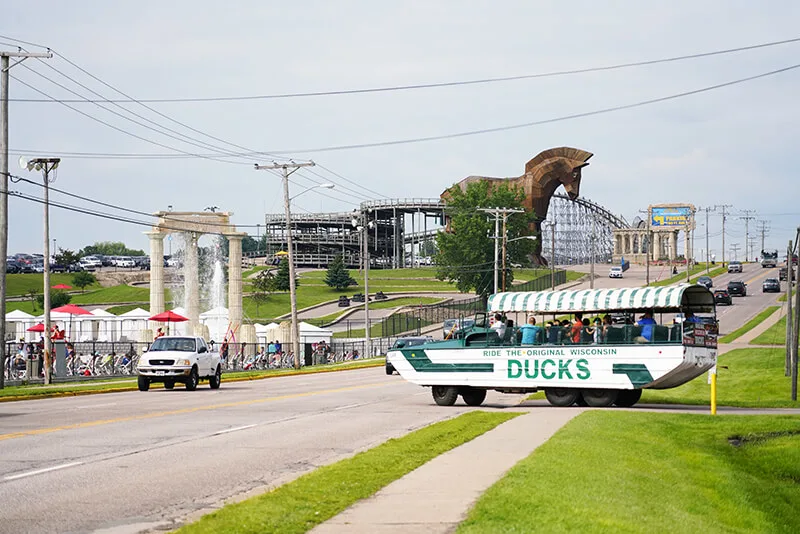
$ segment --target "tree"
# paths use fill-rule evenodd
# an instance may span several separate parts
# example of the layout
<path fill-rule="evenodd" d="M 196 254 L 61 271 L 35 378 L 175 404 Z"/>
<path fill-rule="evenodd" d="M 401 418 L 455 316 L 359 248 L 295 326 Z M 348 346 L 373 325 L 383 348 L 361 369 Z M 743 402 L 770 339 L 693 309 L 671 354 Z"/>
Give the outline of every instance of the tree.
<path fill-rule="evenodd" d="M 289 266 L 288 259 L 284 258 L 280 263 L 277 274 L 275 276 L 275 290 L 280 291 L 290 291 L 289 278 Z M 299 280 L 296 280 L 295 285 L 298 286 L 299 284 Z"/>
<path fill-rule="evenodd" d="M 25 293 L 26 298 L 30 299 L 32 306 L 33 311 L 36 311 L 37 294 L 37 290 L 35 289 L 30 289 Z"/>
<path fill-rule="evenodd" d="M 74 264 L 78 262 L 80 258 L 76 252 L 63 248 L 59 248 L 59 252 L 53 256 L 57 265 L 61 265 L 65 267 Z"/>
<path fill-rule="evenodd" d="M 478 295 L 488 295 L 493 289 L 494 251 L 494 219 L 478 209 L 490 207 L 521 208 L 525 195 L 521 189 L 503 184 L 492 187 L 487 181 L 477 181 L 468 184 L 465 192 L 455 185 L 448 190 L 450 198 L 447 203 L 447 214 L 449 218 L 449 232 L 442 232 L 437 235 L 437 278 L 454 280 L 458 289 L 463 292 L 474 290 Z M 529 225 L 533 217 L 533 213 L 519 213 L 508 216 L 506 236 L 508 240 L 530 234 Z M 528 254 L 534 251 L 534 241 L 526 239 L 507 243 L 507 267 L 512 262 L 523 262 Z M 513 272 L 507 268 L 506 281 L 508 287 L 513 277 Z"/>
<path fill-rule="evenodd" d="M 124 243 L 120 242 L 96 242 L 92 245 L 85 246 L 78 254 L 80 257 L 97 254 L 101 255 L 118 256 L 144 256 L 145 252 L 142 250 L 128 249 Z"/>
<path fill-rule="evenodd" d="M 87 287 L 97 282 L 96 276 L 91 273 L 84 271 L 79 272 L 74 274 L 72 278 L 72 284 L 77 287 L 83 290 Z"/>
<path fill-rule="evenodd" d="M 256 305 L 256 313 L 259 314 L 259 306 L 268 300 L 269 294 L 275 291 L 276 281 L 275 275 L 269 270 L 263 270 L 257 275 L 253 281 L 253 285 L 254 293 L 252 294 L 252 298 Z"/>
<path fill-rule="evenodd" d="M 325 281 L 326 285 L 339 291 L 344 291 L 347 287 L 358 284 L 350 275 L 349 271 L 345 267 L 342 254 L 338 254 L 329 266 L 327 270 Z"/>
<path fill-rule="evenodd" d="M 50 303 L 51 309 L 63 306 L 69 303 L 71 299 L 71 295 L 63 291 L 57 290 L 59 291 L 50 291 Z M 36 295 L 36 301 L 39 306 L 44 310 L 44 294 Z"/>

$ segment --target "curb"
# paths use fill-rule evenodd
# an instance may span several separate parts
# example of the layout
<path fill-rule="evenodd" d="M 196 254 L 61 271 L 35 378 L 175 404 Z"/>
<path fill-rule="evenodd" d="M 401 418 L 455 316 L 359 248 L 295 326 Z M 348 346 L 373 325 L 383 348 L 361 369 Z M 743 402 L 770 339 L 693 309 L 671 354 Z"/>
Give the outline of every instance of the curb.
<path fill-rule="evenodd" d="M 139 391 L 137 386 L 109 389 L 101 389 L 67 392 L 55 392 L 38 395 L 10 396 L 0 397 L 0 403 L 19 401 L 81 396 L 124 392 Z M 298 371 L 259 376 L 235 377 L 225 380 L 225 383 L 232 382 L 241 382 L 311 374 L 330 373 L 344 371 L 350 371 L 384 366 L 384 361 L 377 362 L 372 362 L 368 365 L 361 365 L 357 367 L 346 367 L 334 369 L 327 369 L 321 368 L 312 372 L 300 372 Z M 163 388 L 163 384 L 158 383 L 152 385 L 153 388 Z"/>

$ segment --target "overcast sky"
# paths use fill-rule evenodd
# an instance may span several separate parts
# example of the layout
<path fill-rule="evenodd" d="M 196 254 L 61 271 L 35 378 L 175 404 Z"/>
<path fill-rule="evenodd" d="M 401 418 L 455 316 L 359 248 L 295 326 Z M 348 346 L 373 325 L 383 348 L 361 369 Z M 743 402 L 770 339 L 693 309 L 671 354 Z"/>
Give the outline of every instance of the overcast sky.
<path fill-rule="evenodd" d="M 397 146 L 319 152 L 299 150 L 431 136 L 524 123 L 637 102 L 738 79 L 800 63 L 800 43 L 721 56 L 588 74 L 399 92 L 242 101 L 148 104 L 161 114 L 224 141 L 259 152 L 292 151 L 298 160 L 311 158 L 351 183 L 319 167 L 293 176 L 292 195 L 318 182 L 335 182 L 337 189 L 307 192 L 293 202 L 298 210 L 348 211 L 367 198 L 437 197 L 444 189 L 468 175 L 519 176 L 527 160 L 546 148 L 568 145 L 595 153 L 584 175 L 580 194 L 631 220 L 650 203 L 689 202 L 699 206 L 732 204 L 727 243 L 744 243 L 744 222 L 736 218 L 740 210 L 753 210 L 772 227 L 766 244 L 783 249 L 800 221 L 800 187 L 795 164 L 800 108 L 796 105 L 800 69 L 711 92 L 624 111 L 489 134 Z M 3 6 L 0 34 L 48 46 L 95 76 L 134 97 L 142 99 L 239 96 L 339 90 L 488 78 L 592 67 L 718 50 L 797 37 L 800 3 L 789 1 L 404 1 L 274 1 L 230 2 L 145 0 L 110 2 L 19 1 Z M 177 159 L 85 159 L 64 155 L 54 186 L 69 192 L 142 211 L 201 210 L 212 205 L 234 213 L 233 222 L 245 226 L 263 222 L 263 213 L 282 211 L 280 180 L 272 174 L 253 170 L 252 163 L 270 163 L 271 157 L 230 158 L 234 163 L 196 157 Z M 16 160 L 23 149 L 52 153 L 181 154 L 109 128 L 58 103 L 10 102 L 11 171 L 36 179 L 40 176 L 19 170 Z M 123 240 L 131 247 L 148 249 L 143 227 L 52 209 L 51 235 L 59 245 L 76 249 L 99 240 Z M 124 106 L 149 120 L 201 141 L 204 147 L 194 146 L 140 127 L 89 103 L 69 105 L 137 136 L 186 152 L 205 155 L 239 149 L 189 130 L 136 104 Z M 58 98 L 76 98 L 35 73 L 42 74 L 86 96 L 91 95 L 49 67 L 54 67 L 108 98 L 120 97 L 59 57 L 41 62 L 32 59 L 12 69 L 12 76 Z M 42 205 L 10 198 L 9 253 L 41 251 Z M 11 99 L 42 97 L 12 78 Z M 719 253 L 719 214 L 711 214 L 712 249 Z M 38 197 L 42 189 L 23 182 L 9 187 Z M 92 206 L 55 193 L 53 201 Z M 704 248 L 704 227 L 699 227 L 698 248 Z"/>

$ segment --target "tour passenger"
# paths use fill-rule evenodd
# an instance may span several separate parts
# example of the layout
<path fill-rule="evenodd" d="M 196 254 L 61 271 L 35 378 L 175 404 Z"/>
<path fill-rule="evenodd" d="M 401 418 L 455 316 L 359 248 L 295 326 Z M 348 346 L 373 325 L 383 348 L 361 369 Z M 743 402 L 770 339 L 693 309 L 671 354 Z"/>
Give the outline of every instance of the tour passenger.
<path fill-rule="evenodd" d="M 575 313 L 575 320 L 572 326 L 571 334 L 572 342 L 576 344 L 580 343 L 581 337 L 581 332 L 584 326 L 583 322 L 583 318 L 581 313 Z"/>
<path fill-rule="evenodd" d="M 688 310 L 685 314 L 685 322 L 690 323 L 697 323 L 701 322 L 699 318 L 695 316 L 693 312 L 689 311 Z"/>
<path fill-rule="evenodd" d="M 559 338 L 559 332 L 561 328 L 557 321 L 551 321 L 548 323 L 547 338 L 548 343 L 553 344 L 558 344 Z"/>
<path fill-rule="evenodd" d="M 491 330 L 494 330 L 498 335 L 501 341 L 503 340 L 505 335 L 507 326 L 501 314 L 495 314 L 494 322 L 491 327 Z"/>
<path fill-rule="evenodd" d="M 657 324 L 652 315 L 652 311 L 646 311 L 642 316 L 636 325 L 642 326 L 641 336 L 638 336 L 634 341 L 638 343 L 644 343 L 651 342 L 653 338 L 654 326 Z"/>
<path fill-rule="evenodd" d="M 542 328 L 536 325 L 536 320 L 534 316 L 530 316 L 528 319 L 528 323 L 521 326 L 520 329 L 522 332 L 522 336 L 521 345 L 530 345 L 535 344 L 539 333 Z"/>

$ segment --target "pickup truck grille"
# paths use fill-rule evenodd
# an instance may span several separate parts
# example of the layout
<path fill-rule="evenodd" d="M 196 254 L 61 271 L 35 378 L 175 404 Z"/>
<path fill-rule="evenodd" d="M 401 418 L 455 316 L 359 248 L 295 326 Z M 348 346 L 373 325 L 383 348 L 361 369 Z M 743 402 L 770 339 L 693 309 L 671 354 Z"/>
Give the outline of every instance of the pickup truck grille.
<path fill-rule="evenodd" d="M 150 359 L 149 361 L 150 365 L 165 365 L 169 366 L 174 365 L 175 360 L 171 359 Z"/>

